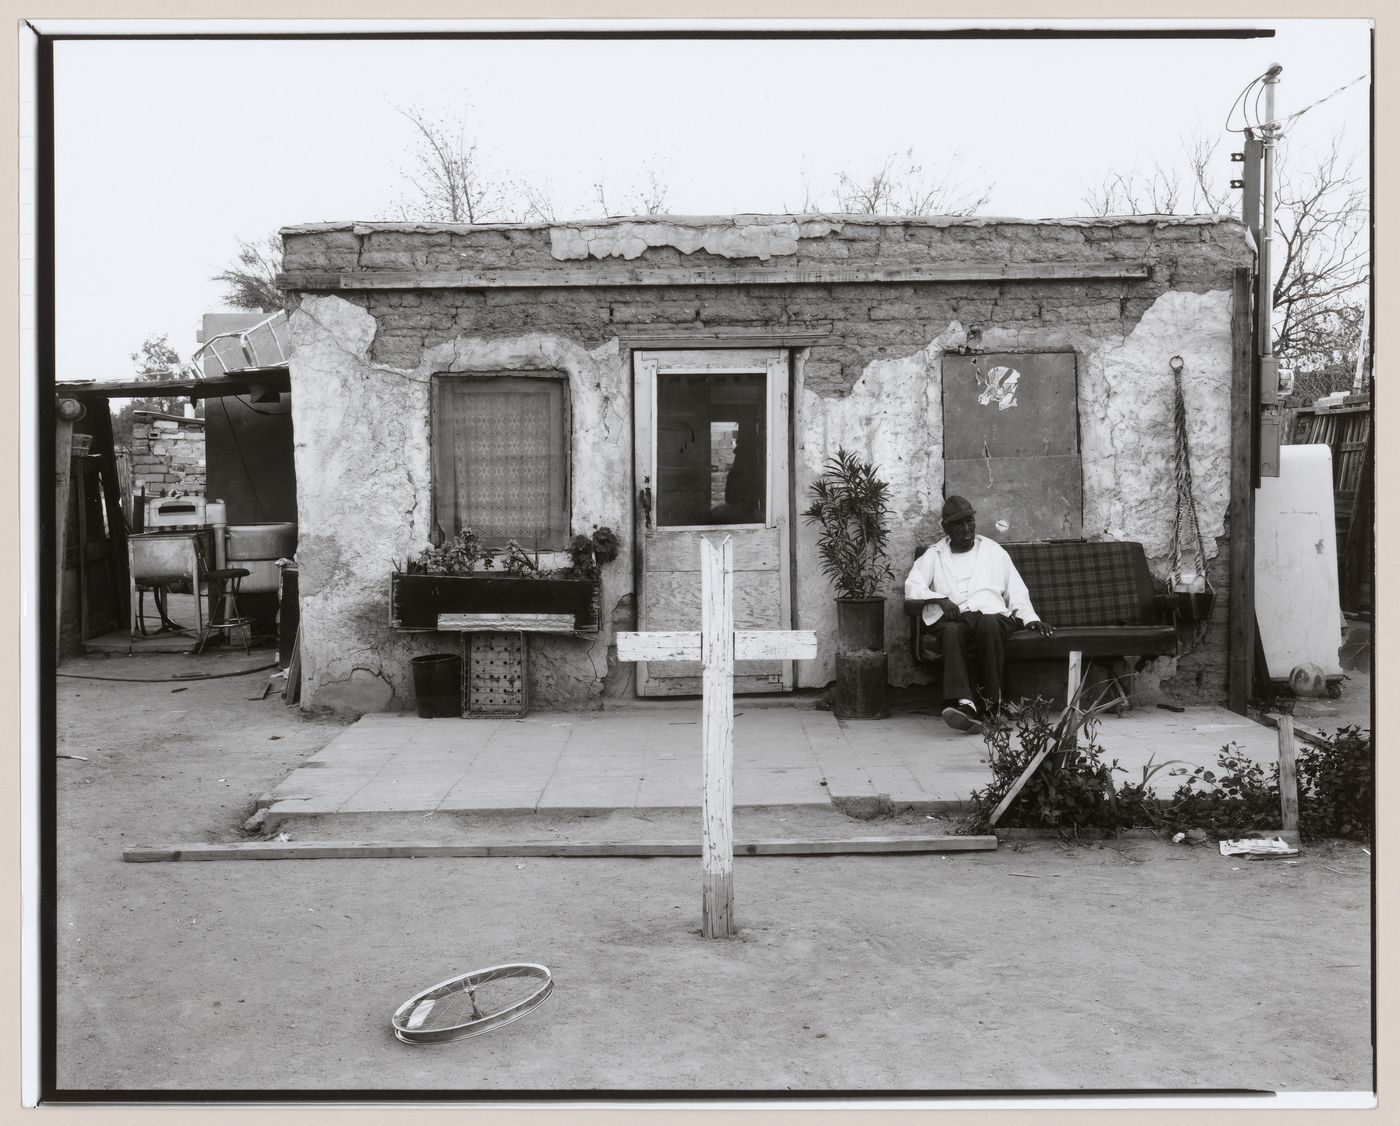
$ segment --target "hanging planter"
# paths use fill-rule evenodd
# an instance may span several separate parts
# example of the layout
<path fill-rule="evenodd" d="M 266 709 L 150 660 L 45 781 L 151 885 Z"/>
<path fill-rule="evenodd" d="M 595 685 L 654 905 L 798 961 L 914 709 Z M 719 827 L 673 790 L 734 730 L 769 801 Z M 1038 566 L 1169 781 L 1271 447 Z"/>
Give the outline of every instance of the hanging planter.
<path fill-rule="evenodd" d="M 1169 365 L 1173 375 L 1175 392 L 1175 411 L 1176 463 L 1175 467 L 1176 507 L 1173 531 L 1170 582 L 1178 620 L 1195 623 L 1207 620 L 1212 613 L 1215 601 L 1215 592 L 1208 578 L 1206 556 L 1194 499 L 1182 377 L 1184 362 L 1180 355 L 1171 357 Z M 1194 569 L 1183 569 L 1181 543 L 1184 527 L 1188 522 L 1195 549 Z"/>

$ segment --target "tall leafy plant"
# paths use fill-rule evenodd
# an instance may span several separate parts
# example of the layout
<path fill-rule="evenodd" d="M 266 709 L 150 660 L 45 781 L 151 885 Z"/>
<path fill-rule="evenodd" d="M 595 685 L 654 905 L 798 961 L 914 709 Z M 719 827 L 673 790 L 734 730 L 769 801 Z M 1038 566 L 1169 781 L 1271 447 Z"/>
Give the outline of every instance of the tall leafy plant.
<path fill-rule="evenodd" d="M 889 514 L 888 483 L 880 479 L 874 466 L 842 447 L 824 466 L 822 475 L 810 484 L 811 503 L 802 516 L 819 527 L 818 548 L 822 569 L 835 587 L 839 597 L 862 598 L 878 595 L 882 586 L 894 578 L 886 552 Z"/>

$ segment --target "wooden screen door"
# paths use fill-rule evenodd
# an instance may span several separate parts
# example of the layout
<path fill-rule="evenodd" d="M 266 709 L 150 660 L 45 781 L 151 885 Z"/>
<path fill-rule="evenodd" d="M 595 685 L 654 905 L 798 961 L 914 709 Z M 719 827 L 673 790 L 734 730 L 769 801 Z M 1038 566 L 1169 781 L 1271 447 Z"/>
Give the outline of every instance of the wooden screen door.
<path fill-rule="evenodd" d="M 1000 542 L 1079 538 L 1082 533 L 1082 478 L 1078 433 L 1076 358 L 1072 352 L 1012 354 L 944 355 L 942 364 L 944 421 L 945 495 L 965 496 L 977 511 L 977 532 Z"/>
<path fill-rule="evenodd" d="M 637 628 L 642 631 L 691 631 L 699 629 L 701 610 L 700 541 L 703 535 L 730 534 L 734 544 L 734 623 L 737 629 L 791 629 L 791 594 L 789 554 L 789 365 L 786 350 L 714 350 L 634 352 L 634 394 L 637 542 L 641 545 Z M 702 691 L 700 662 L 654 661 L 638 663 L 638 694 L 643 696 L 698 695 Z M 736 661 L 734 691 L 742 693 L 774 693 L 793 689 L 793 666 L 790 660 Z"/>

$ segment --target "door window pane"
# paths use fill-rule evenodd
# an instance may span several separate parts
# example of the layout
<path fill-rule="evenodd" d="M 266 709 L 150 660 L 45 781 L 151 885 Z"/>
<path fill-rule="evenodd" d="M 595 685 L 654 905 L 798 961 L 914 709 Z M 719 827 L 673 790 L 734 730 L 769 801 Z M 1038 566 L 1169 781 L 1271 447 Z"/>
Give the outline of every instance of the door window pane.
<path fill-rule="evenodd" d="M 679 526 L 765 523 L 767 514 L 767 378 L 764 373 L 715 375 L 660 373 L 657 378 L 657 525 Z"/>
<path fill-rule="evenodd" d="M 449 537 L 470 526 L 490 545 L 501 546 L 513 538 L 529 549 L 562 549 L 566 544 L 568 524 L 568 466 L 567 385 L 562 377 L 456 376 L 434 376 L 432 443 L 434 517 Z"/>

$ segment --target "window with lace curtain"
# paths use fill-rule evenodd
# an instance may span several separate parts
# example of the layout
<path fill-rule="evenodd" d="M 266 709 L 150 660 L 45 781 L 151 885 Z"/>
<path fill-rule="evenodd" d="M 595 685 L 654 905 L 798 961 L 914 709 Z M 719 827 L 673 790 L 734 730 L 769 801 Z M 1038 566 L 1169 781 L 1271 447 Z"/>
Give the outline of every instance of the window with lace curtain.
<path fill-rule="evenodd" d="M 569 447 L 568 384 L 561 372 L 536 375 L 437 374 L 433 378 L 431 431 L 434 517 L 448 537 L 470 527 L 489 545 L 501 546 L 516 539 L 526 550 L 563 550 L 568 539 Z"/>

